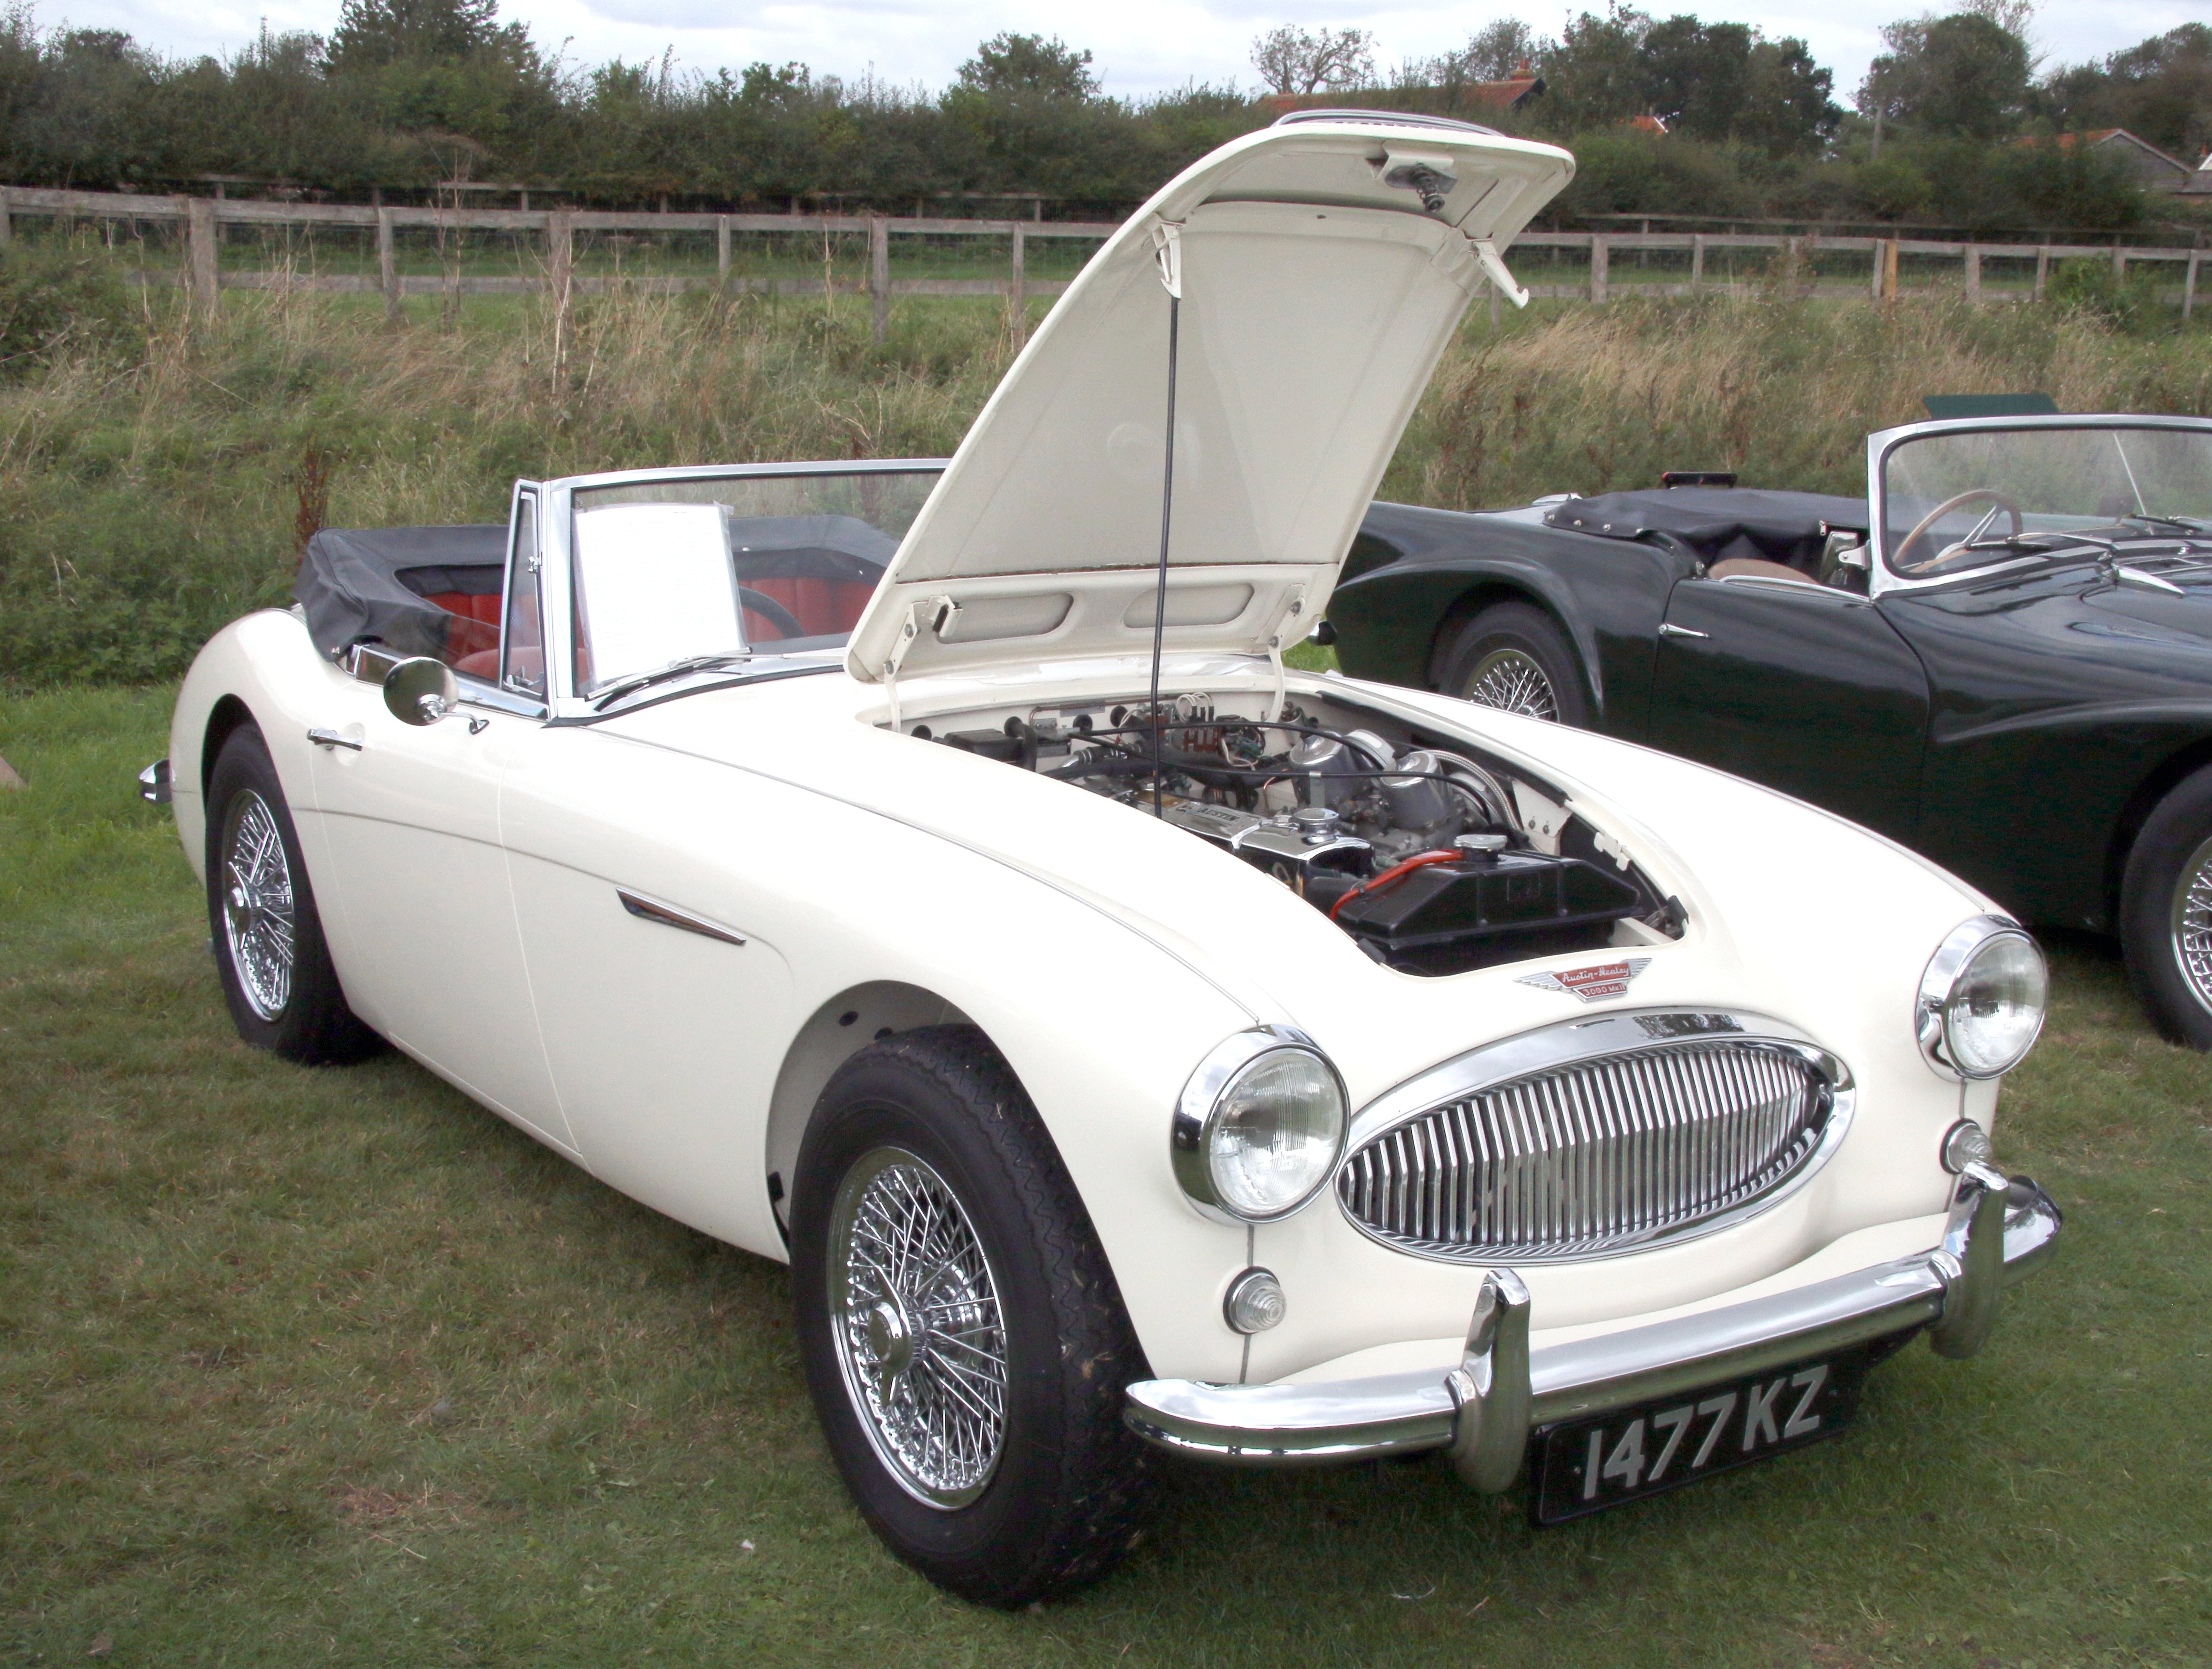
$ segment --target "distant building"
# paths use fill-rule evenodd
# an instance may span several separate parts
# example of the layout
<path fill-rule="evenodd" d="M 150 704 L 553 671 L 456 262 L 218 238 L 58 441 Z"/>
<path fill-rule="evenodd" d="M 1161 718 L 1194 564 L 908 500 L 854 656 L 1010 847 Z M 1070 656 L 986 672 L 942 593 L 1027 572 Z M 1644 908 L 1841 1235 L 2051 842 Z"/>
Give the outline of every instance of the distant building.
<path fill-rule="evenodd" d="M 2212 178 L 2202 168 L 2192 170 L 2190 166 L 2124 129 L 2110 128 L 2062 134 L 2055 141 L 2060 149 L 2070 151 L 2079 146 L 2100 155 L 2116 156 L 2144 189 L 2160 191 L 2212 191 Z M 2036 146 L 2045 142 L 2030 136 L 2021 143 Z"/>
<path fill-rule="evenodd" d="M 1532 71 L 1497 82 L 1450 83 L 1382 89 L 1328 92 L 1304 95 L 1277 94 L 1264 94 L 1260 102 L 1279 118 L 1296 111 L 1319 108 L 1392 108 L 1425 114 L 1471 116 L 1481 112 L 1520 108 L 1545 92 L 1546 82 Z"/>
<path fill-rule="evenodd" d="M 2183 195 L 2212 197 L 2212 152 L 2209 152 L 2191 177 L 2179 189 Z"/>

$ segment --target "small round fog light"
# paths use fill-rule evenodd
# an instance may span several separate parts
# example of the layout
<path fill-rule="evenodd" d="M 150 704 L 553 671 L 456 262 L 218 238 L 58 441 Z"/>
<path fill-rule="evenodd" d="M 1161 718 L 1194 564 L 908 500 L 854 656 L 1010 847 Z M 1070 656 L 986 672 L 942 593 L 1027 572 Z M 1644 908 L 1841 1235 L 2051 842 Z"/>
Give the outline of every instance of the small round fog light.
<path fill-rule="evenodd" d="M 1279 1326 L 1287 1314 L 1287 1298 L 1277 1277 L 1267 1269 L 1255 1267 L 1244 1271 L 1232 1281 L 1224 1301 L 1224 1320 L 1234 1331 L 1249 1336 Z"/>
<path fill-rule="evenodd" d="M 1990 1164 L 1994 1157 L 1993 1145 L 1987 1131 L 1972 1120 L 1960 1120 L 1950 1127 L 1941 1144 L 1941 1161 L 1945 1169 L 1954 1174 L 1963 1174 L 1970 1166 Z"/>

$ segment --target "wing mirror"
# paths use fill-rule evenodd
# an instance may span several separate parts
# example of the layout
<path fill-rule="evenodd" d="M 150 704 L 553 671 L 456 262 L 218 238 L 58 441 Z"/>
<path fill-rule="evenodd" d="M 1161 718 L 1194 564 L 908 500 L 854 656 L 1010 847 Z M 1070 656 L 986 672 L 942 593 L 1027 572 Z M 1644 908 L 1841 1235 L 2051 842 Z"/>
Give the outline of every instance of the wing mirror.
<path fill-rule="evenodd" d="M 427 656 L 402 660 L 386 674 L 382 685 L 386 707 L 400 723 L 424 727 L 442 719 L 455 710 L 459 701 L 458 683 L 451 669 L 442 662 Z"/>

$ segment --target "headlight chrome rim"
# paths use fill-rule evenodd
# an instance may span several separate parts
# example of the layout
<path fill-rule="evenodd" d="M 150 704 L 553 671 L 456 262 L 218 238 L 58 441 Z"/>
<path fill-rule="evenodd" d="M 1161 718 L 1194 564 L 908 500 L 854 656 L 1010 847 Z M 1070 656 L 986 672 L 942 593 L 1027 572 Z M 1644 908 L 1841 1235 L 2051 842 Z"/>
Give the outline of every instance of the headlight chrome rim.
<path fill-rule="evenodd" d="M 1327 1191 L 1341 1162 L 1351 1119 L 1349 1098 L 1339 1072 L 1318 1045 L 1302 1030 L 1285 1025 L 1273 1023 L 1234 1035 L 1211 1050 L 1185 1083 L 1171 1124 L 1170 1154 L 1176 1177 L 1184 1193 L 1204 1215 L 1221 1222 L 1239 1225 L 1283 1221 L 1305 1208 Z M 1222 1198 L 1209 1162 L 1210 1136 L 1229 1089 L 1245 1071 L 1267 1055 L 1281 1053 L 1304 1053 L 1319 1063 L 1336 1090 L 1340 1112 L 1332 1156 L 1310 1189 L 1294 1202 L 1270 1212 L 1256 1213 L 1242 1211 Z"/>
<path fill-rule="evenodd" d="M 2019 1065 L 2039 1037 L 2048 1012 L 2048 977 L 2045 967 L 2044 999 L 2033 1027 L 2012 1058 L 1996 1067 L 1970 1065 L 1961 1059 L 1951 1033 L 1951 1006 L 1962 978 L 1981 954 L 1996 941 L 2012 940 L 2026 945 L 2039 963 L 2044 962 L 2039 949 L 2025 929 L 2008 917 L 1987 914 L 1968 919 L 1948 935 L 1926 966 L 1916 1000 L 1913 1028 L 1920 1049 L 1933 1070 L 1944 1077 L 1963 1081 L 1987 1081 L 1999 1078 Z"/>

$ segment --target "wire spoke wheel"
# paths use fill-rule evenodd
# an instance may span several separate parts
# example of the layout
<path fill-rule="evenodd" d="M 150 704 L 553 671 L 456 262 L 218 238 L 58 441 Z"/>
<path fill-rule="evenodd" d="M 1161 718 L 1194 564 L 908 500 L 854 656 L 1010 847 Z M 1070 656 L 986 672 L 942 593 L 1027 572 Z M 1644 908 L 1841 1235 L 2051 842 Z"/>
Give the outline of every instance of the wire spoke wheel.
<path fill-rule="evenodd" d="M 2212 1011 L 2212 841 L 2205 841 L 2193 851 L 2185 863 L 2172 894 L 2171 927 L 2174 962 L 2191 994 L 2209 1011 Z"/>
<path fill-rule="evenodd" d="M 840 1183 L 830 1225 L 832 1337 L 847 1393 L 878 1458 L 906 1491 L 927 1505 L 950 1510 L 981 1496 L 1000 1462 L 1006 1428 L 1007 1354 L 996 1282 L 969 1217 L 951 1189 L 927 1162 L 902 1148 L 881 1147 L 865 1153 Z"/>
<path fill-rule="evenodd" d="M 1469 675 L 1466 699 L 1475 704 L 1555 722 L 1559 719 L 1559 704 L 1550 679 L 1536 659 L 1524 650 L 1504 646 L 1483 656 Z"/>
<path fill-rule="evenodd" d="M 281 834 L 272 810 L 259 794 L 246 789 L 233 798 L 227 810 L 221 847 L 222 916 L 228 952 L 243 996 L 254 1014 L 265 1023 L 276 1021 L 290 1000 L 296 955 L 294 884 Z"/>

